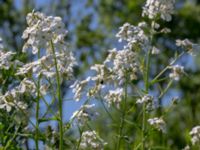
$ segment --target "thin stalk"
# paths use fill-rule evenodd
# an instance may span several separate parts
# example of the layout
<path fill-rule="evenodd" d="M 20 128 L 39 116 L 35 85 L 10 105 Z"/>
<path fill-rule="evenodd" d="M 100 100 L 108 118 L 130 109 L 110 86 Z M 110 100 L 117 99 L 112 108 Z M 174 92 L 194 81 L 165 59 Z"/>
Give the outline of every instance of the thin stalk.
<path fill-rule="evenodd" d="M 115 121 L 111 114 L 104 103 L 103 99 L 100 95 L 99 97 L 100 101 L 105 111 L 111 119 L 113 121 Z"/>
<path fill-rule="evenodd" d="M 76 150 L 79 150 L 82 138 L 83 129 L 80 128 L 78 124 L 79 134 L 80 132 L 80 137 L 76 146 Z"/>
<path fill-rule="evenodd" d="M 151 48 L 148 52 L 146 66 L 145 82 L 145 92 L 148 93 L 149 93 L 149 79 L 150 69 L 151 55 L 152 51 Z M 142 112 L 142 150 L 146 149 L 145 148 L 145 138 L 146 122 L 146 105 L 147 104 L 143 103 L 142 110 L 143 114 Z"/>
<path fill-rule="evenodd" d="M 35 115 L 36 121 L 36 133 L 35 142 L 36 150 L 39 150 L 39 141 L 38 143 L 39 139 L 39 117 L 40 103 L 40 76 L 39 76 L 36 87 L 37 87 L 37 92 L 36 107 L 36 117 Z M 40 51 L 38 51 L 38 60 L 40 57 Z"/>
<path fill-rule="evenodd" d="M 126 108 L 127 104 L 127 94 L 128 84 L 127 80 L 128 82 L 127 77 L 126 75 L 126 81 L 124 89 L 124 101 L 122 114 L 120 126 L 119 131 L 119 133 L 117 145 L 117 150 L 121 149 L 120 148 L 121 142 L 123 131 L 123 130 L 125 123 Z"/>
<path fill-rule="evenodd" d="M 63 113 L 62 104 L 61 89 L 60 77 L 59 73 L 58 68 L 57 60 L 54 46 L 52 41 L 50 41 L 50 43 L 52 50 L 54 59 L 54 63 L 56 71 L 56 75 L 57 89 L 57 94 L 59 106 L 59 133 L 60 137 L 59 144 L 59 150 L 63 150 L 64 149 L 63 146 L 63 115 L 62 117 Z"/>
<path fill-rule="evenodd" d="M 150 71 L 150 67 L 151 55 L 152 51 L 151 48 L 148 52 L 147 58 L 146 69 L 145 83 L 145 89 L 146 93 L 148 93 L 149 87 L 149 77 Z"/>
<path fill-rule="evenodd" d="M 172 65 L 185 54 L 185 52 L 183 52 L 179 54 L 171 63 L 167 66 L 157 75 L 156 76 L 151 82 L 152 83 L 153 83 L 164 73 L 170 68 L 168 67 Z"/>

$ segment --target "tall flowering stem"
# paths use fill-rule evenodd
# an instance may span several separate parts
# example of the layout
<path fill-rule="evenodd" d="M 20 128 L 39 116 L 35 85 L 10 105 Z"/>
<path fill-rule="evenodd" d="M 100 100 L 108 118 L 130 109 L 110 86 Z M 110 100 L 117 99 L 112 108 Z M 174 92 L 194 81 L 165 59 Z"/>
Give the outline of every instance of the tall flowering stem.
<path fill-rule="evenodd" d="M 36 87 L 37 85 L 37 92 L 36 107 L 36 135 L 35 140 L 36 150 L 39 150 L 39 142 L 38 144 L 39 138 L 39 118 L 40 104 L 40 78 L 39 76 L 37 83 Z M 40 57 L 40 52 L 38 52 L 38 60 Z"/>
<path fill-rule="evenodd" d="M 149 81 L 150 67 L 151 61 L 152 49 L 151 47 L 148 51 L 146 63 L 146 65 L 145 70 L 146 68 L 144 83 L 145 81 L 145 90 L 146 94 L 149 94 L 149 83 L 150 85 Z M 143 103 L 142 109 L 143 113 L 142 118 L 142 149 L 144 150 L 145 148 L 145 138 L 146 122 L 146 103 Z M 151 42 L 153 38 L 153 32 L 151 36 Z"/>
<path fill-rule="evenodd" d="M 123 130 L 125 122 L 126 111 L 127 99 L 128 94 L 127 96 L 128 92 L 127 94 L 128 84 L 127 77 L 126 75 L 126 80 L 124 88 L 124 99 L 122 114 L 120 126 L 119 133 L 118 141 L 117 146 L 117 150 L 120 150 L 121 140 L 123 135 L 121 134 L 123 134 Z"/>
<path fill-rule="evenodd" d="M 54 45 L 51 39 L 50 43 L 52 50 L 54 59 L 54 63 L 56 71 L 56 76 L 57 88 L 57 92 L 59 107 L 59 132 L 60 134 L 59 147 L 60 150 L 63 150 L 63 115 L 62 117 L 63 113 L 62 104 L 63 103 L 61 95 L 61 87 L 60 76 L 59 74 L 57 60 L 55 50 Z"/>

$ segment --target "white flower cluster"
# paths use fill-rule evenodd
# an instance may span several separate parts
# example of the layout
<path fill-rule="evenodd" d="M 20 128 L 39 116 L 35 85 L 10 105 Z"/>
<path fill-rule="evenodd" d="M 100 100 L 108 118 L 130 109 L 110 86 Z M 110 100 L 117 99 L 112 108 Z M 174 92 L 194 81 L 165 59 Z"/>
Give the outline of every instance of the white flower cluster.
<path fill-rule="evenodd" d="M 95 131 L 86 131 L 82 133 L 81 141 L 80 145 L 80 149 L 84 150 L 87 149 L 99 150 L 103 150 L 105 145 L 107 144 L 99 137 Z"/>
<path fill-rule="evenodd" d="M 191 138 L 192 136 L 191 140 L 193 145 L 199 145 L 200 143 L 200 126 L 195 126 L 190 132 Z"/>
<path fill-rule="evenodd" d="M 12 52 L 4 52 L 0 50 L 0 69 L 3 69 L 8 70 L 11 66 L 12 65 L 14 64 L 11 62 L 11 59 L 14 57 L 12 56 L 16 54 Z"/>
<path fill-rule="evenodd" d="M 36 76 L 37 77 L 42 76 L 47 78 L 47 79 L 55 77 L 56 71 L 55 65 L 54 63 L 53 54 L 49 54 L 40 58 L 36 61 L 26 64 L 22 67 L 18 69 L 16 75 L 28 75 L 35 74 Z M 74 58 L 71 52 L 69 54 L 65 53 L 58 53 L 56 54 L 58 69 L 61 77 L 67 78 L 67 79 L 72 77 L 73 75 L 73 68 L 72 68 L 76 63 Z"/>
<path fill-rule="evenodd" d="M 41 53 L 38 51 L 45 50 L 47 51 L 44 54 L 36 60 L 25 65 L 18 69 L 16 75 L 24 75 L 28 77 L 40 78 L 41 83 L 40 84 L 41 87 L 45 92 L 41 92 L 41 94 L 46 94 L 47 87 L 48 89 L 47 81 L 51 81 L 53 84 L 56 74 L 56 68 L 58 72 L 62 83 L 64 78 L 69 80 L 73 75 L 73 67 L 76 63 L 75 59 L 72 53 L 67 48 L 65 43 L 64 38 L 67 32 L 64 27 L 64 23 L 62 21 L 60 17 L 47 16 L 42 13 L 38 12 L 32 12 L 27 15 L 27 21 L 28 27 L 24 32 L 22 38 L 27 39 L 27 41 L 24 46 L 23 51 L 24 52 L 30 48 L 32 49 L 32 54 Z"/>
<path fill-rule="evenodd" d="M 122 50 L 118 50 L 114 48 L 114 49 L 110 50 L 108 55 L 104 62 L 101 64 L 96 64 L 90 68 L 96 72 L 95 76 L 89 77 L 85 80 L 81 81 L 77 81 L 71 86 L 73 89 L 74 94 L 75 92 L 75 96 L 74 96 L 76 100 L 80 100 L 81 97 L 84 90 L 87 91 L 87 96 L 92 97 L 99 96 L 99 94 L 104 98 L 108 105 L 115 104 L 118 108 L 122 99 L 123 91 L 119 86 L 122 86 L 126 81 L 131 80 L 136 80 L 137 78 L 137 73 L 139 72 L 138 65 L 137 55 L 134 49 L 130 48 L 130 42 L 137 44 L 141 42 L 141 43 L 148 39 L 144 34 L 143 30 L 139 27 L 135 27 L 127 23 L 121 27 L 119 33 L 115 36 L 119 37 L 120 41 L 123 40 L 127 41 L 127 42 Z M 110 87 L 111 86 L 116 90 L 103 90 Z"/>
<path fill-rule="evenodd" d="M 200 49 L 200 45 L 192 43 L 190 40 L 186 39 L 182 40 L 178 39 L 176 41 L 176 45 L 183 48 L 190 54 L 192 54 L 196 51 Z"/>
<path fill-rule="evenodd" d="M 177 81 L 179 80 L 181 75 L 183 75 L 184 71 L 184 67 L 179 65 L 173 65 L 175 66 L 171 66 L 170 69 L 172 69 L 172 73 L 169 74 L 169 77 L 174 80 Z"/>
<path fill-rule="evenodd" d="M 190 147 L 191 146 L 187 145 L 181 150 L 190 150 Z"/>
<path fill-rule="evenodd" d="M 111 104 L 113 104 L 117 105 L 118 109 L 121 101 L 122 101 L 123 95 L 123 89 L 122 88 L 118 88 L 114 90 L 109 90 L 108 94 L 104 97 L 110 107 Z"/>
<path fill-rule="evenodd" d="M 137 104 L 145 104 L 147 109 L 152 109 L 153 107 L 153 97 L 147 94 L 148 95 L 145 95 L 141 98 L 136 101 Z"/>
<path fill-rule="evenodd" d="M 11 66 L 16 67 L 17 67 L 17 66 L 22 64 L 20 61 L 16 60 L 12 61 L 13 58 L 16 53 L 9 51 L 5 52 L 4 50 L 4 46 L 1 36 L 0 38 L 0 69 L 4 69 L 7 70 L 11 68 Z"/>
<path fill-rule="evenodd" d="M 144 31 L 143 28 L 146 27 L 146 23 L 144 22 L 142 22 L 137 25 L 139 26 L 135 26 L 128 24 L 130 23 L 125 23 L 121 28 L 120 26 L 120 30 L 116 35 L 116 37 L 119 38 L 119 42 L 124 41 L 122 40 L 127 41 L 127 45 L 124 46 L 126 50 L 127 49 L 133 50 L 135 45 L 136 47 L 137 45 L 141 46 L 144 50 L 146 46 L 149 45 L 149 38 L 146 36 Z"/>
<path fill-rule="evenodd" d="M 151 125 L 158 130 L 163 132 L 164 134 L 166 131 L 166 125 L 165 121 L 161 118 L 154 117 L 156 118 L 152 118 L 148 119 L 149 124 Z"/>
<path fill-rule="evenodd" d="M 27 107 L 27 105 L 22 101 L 22 97 L 24 93 L 23 88 L 24 90 L 23 86 L 25 82 L 25 80 L 23 80 L 20 85 L 16 87 L 11 90 L 7 91 L 7 92 L 0 95 L 0 109 L 4 109 L 8 112 L 10 112 L 11 111 L 13 107 L 17 109 L 26 109 Z M 11 68 L 13 66 L 14 68 L 22 64 L 20 61 L 16 60 L 12 60 L 12 59 L 15 54 L 14 52 L 9 52 L 11 51 L 5 52 L 3 51 L 4 47 L 1 37 L 0 40 L 0 69 L 4 69 L 7 70 Z"/>
<path fill-rule="evenodd" d="M 128 49 L 124 49 L 126 50 L 122 50 L 118 52 L 117 53 L 114 59 L 113 60 L 113 72 L 116 72 L 117 73 L 116 78 L 119 80 L 124 81 L 122 80 L 126 79 L 126 76 L 129 76 L 131 80 L 136 80 L 137 78 L 136 74 L 138 70 L 138 64 L 135 62 L 137 61 L 136 58 L 137 58 L 136 53 L 135 53 L 132 51 Z"/>
<path fill-rule="evenodd" d="M 175 0 L 147 0 L 145 6 L 143 7 L 143 11 L 142 16 L 148 16 L 148 18 L 153 19 L 154 19 L 159 16 L 162 19 L 166 21 L 170 21 L 172 20 L 172 16 L 171 16 L 174 12 L 174 8 Z"/>
<path fill-rule="evenodd" d="M 92 119 L 93 119 L 93 117 L 97 116 L 97 113 L 94 113 L 92 110 L 92 108 L 96 105 L 92 104 L 90 105 L 85 105 L 81 106 L 81 108 L 73 113 L 72 118 L 71 116 L 71 120 L 72 120 L 76 119 L 79 124 L 80 122 L 80 125 L 84 125 L 84 123 Z"/>
<path fill-rule="evenodd" d="M 15 88 L 10 91 L 8 91 L 3 95 L 0 96 L 0 109 L 4 109 L 8 112 L 10 112 L 12 108 L 19 109 L 25 109 L 27 108 L 27 104 L 25 104 L 25 103 L 21 101 L 21 98 L 23 95 L 24 94 L 23 91 L 22 91 L 20 86 L 19 86 Z"/>
<path fill-rule="evenodd" d="M 48 53 L 52 53 L 50 42 L 52 42 L 57 50 L 61 50 L 66 49 L 66 46 L 64 40 L 65 35 L 66 37 L 67 31 L 65 30 L 64 23 L 63 24 L 62 19 L 59 17 L 47 16 L 42 13 L 33 11 L 33 12 L 28 14 L 26 19 L 27 21 L 28 26 L 26 30 L 24 32 L 22 36 L 23 39 L 27 39 L 27 41 L 24 46 L 23 49 L 24 53 L 29 48 L 33 49 L 32 50 L 33 55 L 34 54 L 38 53 L 39 49 L 45 49 Z"/>
<path fill-rule="evenodd" d="M 81 98 L 82 93 L 84 89 L 90 80 L 90 78 L 89 76 L 86 80 L 78 81 L 78 80 L 74 82 L 74 84 L 69 87 L 73 89 L 72 91 L 74 94 L 74 99 L 77 101 L 79 101 Z"/>

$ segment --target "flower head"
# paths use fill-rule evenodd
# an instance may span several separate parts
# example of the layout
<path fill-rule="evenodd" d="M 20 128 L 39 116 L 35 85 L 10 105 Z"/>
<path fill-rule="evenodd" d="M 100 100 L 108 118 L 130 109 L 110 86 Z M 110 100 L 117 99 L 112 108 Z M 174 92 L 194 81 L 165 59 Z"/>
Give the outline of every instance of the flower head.
<path fill-rule="evenodd" d="M 159 16 L 162 19 L 166 21 L 171 21 L 172 17 L 171 16 L 174 12 L 174 6 L 175 0 L 147 0 L 145 6 L 143 7 L 143 11 L 142 16 L 148 16 L 149 19 L 154 19 Z"/>
<path fill-rule="evenodd" d="M 72 121 L 74 119 L 78 120 L 77 121 L 80 125 L 84 125 L 84 123 L 94 118 L 95 115 L 96 117 L 97 113 L 94 113 L 92 110 L 92 109 L 95 105 L 93 104 L 91 105 L 85 105 L 81 106 L 81 108 L 73 113 L 72 118 L 71 116 Z"/>
<path fill-rule="evenodd" d="M 194 126 L 190 132 L 191 138 L 192 136 L 191 140 L 193 145 L 200 144 L 200 126 L 195 126 L 195 128 Z"/>
<path fill-rule="evenodd" d="M 179 65 L 177 65 L 169 67 L 172 69 L 172 73 L 169 74 L 169 77 L 177 81 L 181 78 L 180 77 L 184 72 L 184 67 Z"/>
<path fill-rule="evenodd" d="M 82 138 L 81 136 L 82 140 L 81 138 L 80 148 L 83 150 L 88 149 L 100 150 L 103 150 L 104 145 L 106 145 L 106 143 L 99 137 L 95 131 L 86 131 L 82 133 Z"/>
<path fill-rule="evenodd" d="M 149 124 L 151 125 L 158 130 L 164 132 L 165 134 L 166 130 L 166 125 L 163 119 L 161 118 L 154 117 L 156 118 L 152 118 L 148 119 Z"/>
<path fill-rule="evenodd" d="M 32 49 L 32 53 L 34 54 L 38 53 L 39 49 L 46 49 L 48 53 L 52 53 L 51 51 L 50 42 L 52 42 L 55 46 L 56 50 L 61 49 L 66 49 L 66 45 L 64 41 L 64 37 L 66 36 L 67 32 L 64 27 L 64 23 L 63 23 L 61 18 L 60 17 L 46 16 L 45 14 L 38 12 L 36 12 L 32 11 L 34 12 L 28 14 L 26 19 L 27 21 L 28 26 L 26 30 L 24 32 L 22 36 L 23 39 L 27 39 L 27 41 L 24 46 L 23 48 L 23 52 L 25 52 L 30 48 Z"/>
<path fill-rule="evenodd" d="M 186 39 L 182 40 L 178 39 L 176 41 L 176 45 L 185 49 L 188 53 L 193 54 L 194 52 L 195 51 L 200 49 L 200 46 L 197 44 L 192 43 L 190 40 Z"/>
<path fill-rule="evenodd" d="M 109 106 L 112 104 L 115 104 L 119 109 L 119 105 L 122 100 L 123 96 L 123 89 L 122 88 L 118 88 L 115 90 L 109 90 L 108 94 L 104 97 L 106 101 L 107 101 Z"/>

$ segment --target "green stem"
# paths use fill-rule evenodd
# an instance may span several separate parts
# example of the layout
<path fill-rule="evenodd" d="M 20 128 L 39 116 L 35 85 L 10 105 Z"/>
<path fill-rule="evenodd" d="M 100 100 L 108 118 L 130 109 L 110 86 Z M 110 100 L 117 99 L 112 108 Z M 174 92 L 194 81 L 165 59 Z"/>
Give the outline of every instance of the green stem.
<path fill-rule="evenodd" d="M 152 50 L 151 48 L 148 52 L 146 66 L 145 82 L 145 91 L 148 95 L 149 91 L 149 80 L 150 68 L 151 56 Z M 143 111 L 142 116 L 142 150 L 146 149 L 145 148 L 145 138 L 146 122 L 146 104 L 144 103 L 142 107 L 142 113 Z"/>
<path fill-rule="evenodd" d="M 54 59 L 54 63 L 56 71 L 56 76 L 57 88 L 57 92 L 59 107 L 59 132 L 60 136 L 59 145 L 59 150 L 63 150 L 64 149 L 63 146 L 63 115 L 62 117 L 63 113 L 62 104 L 61 89 L 60 77 L 59 73 L 58 68 L 57 60 L 54 46 L 52 41 L 50 42 L 53 53 Z"/>
<path fill-rule="evenodd" d="M 80 128 L 78 124 L 79 134 L 80 132 L 80 137 L 78 142 L 76 146 L 76 150 L 79 150 L 82 138 L 83 129 Z"/>
<path fill-rule="evenodd" d="M 153 85 L 154 81 L 155 83 L 157 79 L 170 68 L 168 67 L 172 65 L 186 53 L 184 52 L 183 52 L 179 54 L 171 63 L 167 66 L 157 75 L 156 76 L 151 82 Z"/>
<path fill-rule="evenodd" d="M 36 119 L 36 135 L 35 140 L 36 150 L 39 150 L 39 141 L 38 143 L 39 139 L 39 117 L 40 103 L 40 77 L 39 75 L 38 81 L 36 86 L 37 88 L 37 92 L 36 107 L 36 117 L 35 115 Z M 40 51 L 38 51 L 38 60 L 40 57 Z"/>
<path fill-rule="evenodd" d="M 147 58 L 146 69 L 145 83 L 145 89 L 146 93 L 148 93 L 149 87 L 149 77 L 150 71 L 150 67 L 151 55 L 152 51 L 151 48 L 148 52 Z"/>
<path fill-rule="evenodd" d="M 105 111 L 112 120 L 112 121 L 116 122 L 115 121 L 113 117 L 109 111 L 104 103 L 103 99 L 100 95 L 99 97 L 100 101 Z"/>
<path fill-rule="evenodd" d="M 123 131 L 123 130 L 125 123 L 126 108 L 127 104 L 127 93 L 128 85 L 127 80 L 128 82 L 127 77 L 126 75 L 126 81 L 124 89 L 124 99 L 123 108 L 121 120 L 119 131 L 119 133 L 117 145 L 117 150 L 121 149 L 120 148 L 121 142 Z"/>

